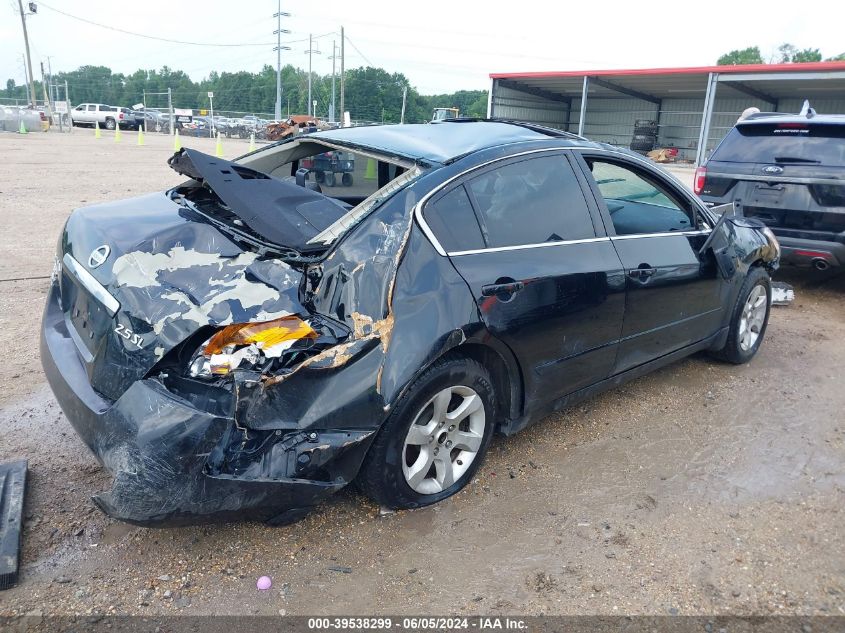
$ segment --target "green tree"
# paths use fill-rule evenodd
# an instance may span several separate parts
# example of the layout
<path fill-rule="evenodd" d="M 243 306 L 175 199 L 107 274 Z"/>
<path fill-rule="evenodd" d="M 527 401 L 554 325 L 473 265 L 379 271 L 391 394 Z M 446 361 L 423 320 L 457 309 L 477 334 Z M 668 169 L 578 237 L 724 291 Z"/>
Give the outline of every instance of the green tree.
<path fill-rule="evenodd" d="M 812 48 L 809 48 L 798 51 L 797 50 L 790 61 L 797 63 L 812 62 L 818 62 L 822 61 L 822 56 L 819 49 Z"/>
<path fill-rule="evenodd" d="M 801 50 L 797 49 L 793 44 L 785 43 L 778 47 L 778 51 L 780 55 L 780 63 L 787 63 L 818 62 L 822 60 L 822 56 L 819 49 L 809 48 Z"/>
<path fill-rule="evenodd" d="M 825 61 L 845 61 L 845 52 L 844 52 L 840 54 L 826 59 Z"/>
<path fill-rule="evenodd" d="M 753 46 L 745 49 L 741 49 L 733 50 L 719 57 L 717 61 L 717 65 L 731 65 L 754 64 L 760 64 L 764 63 L 758 46 Z"/>

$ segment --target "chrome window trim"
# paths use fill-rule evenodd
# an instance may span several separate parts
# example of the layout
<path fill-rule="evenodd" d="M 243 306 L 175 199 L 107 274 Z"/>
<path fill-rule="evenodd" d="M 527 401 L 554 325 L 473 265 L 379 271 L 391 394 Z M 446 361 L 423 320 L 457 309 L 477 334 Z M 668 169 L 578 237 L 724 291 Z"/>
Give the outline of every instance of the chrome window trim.
<path fill-rule="evenodd" d="M 414 207 L 414 216 L 424 234 L 440 256 L 455 256 L 547 247 L 573 244 L 653 237 L 676 236 L 680 235 L 689 236 L 710 234 L 711 227 L 700 230 L 677 232 L 666 232 L 617 236 L 605 236 L 575 240 L 567 240 L 551 242 L 446 252 L 423 217 L 423 208 L 431 198 L 460 178 L 496 163 L 523 156 L 549 152 L 582 151 L 592 153 L 617 155 L 657 171 L 655 165 L 638 156 L 632 156 L 628 153 L 604 148 L 571 146 L 567 147 L 540 148 L 529 150 L 503 157 L 499 157 L 470 168 L 446 180 L 424 196 Z M 686 187 L 670 172 L 663 170 L 660 175 L 669 177 L 682 192 Z M 687 198 L 706 209 L 704 205 L 688 195 Z M 705 223 L 707 218 L 701 218 Z"/>
<path fill-rule="evenodd" d="M 729 178 L 737 180 L 765 182 L 775 184 L 787 183 L 788 184 L 821 184 L 845 186 L 845 179 L 791 177 L 779 176 L 763 176 L 738 174 L 733 174 L 718 172 L 710 172 L 708 169 L 707 176 Z"/>
<path fill-rule="evenodd" d="M 562 246 L 587 243 L 602 242 L 610 241 L 611 238 L 604 236 L 601 237 L 587 238 L 575 240 L 565 240 L 532 244 L 497 247 L 460 251 L 448 252 L 448 257 L 496 252 L 541 248 L 553 246 Z"/>
<path fill-rule="evenodd" d="M 109 294 L 105 287 L 99 282 L 74 258 L 69 253 L 65 253 L 62 261 L 65 267 L 71 275 L 103 305 L 110 317 L 114 317 L 120 308 L 120 304 L 113 296 Z"/>
<path fill-rule="evenodd" d="M 442 246 L 423 217 L 423 208 L 431 198 L 457 180 L 467 175 L 496 163 L 527 155 L 551 152 L 571 151 L 580 148 L 574 147 L 553 147 L 551 148 L 539 148 L 500 157 L 491 160 L 470 168 L 448 179 L 421 198 L 414 208 L 414 216 L 420 227 L 439 255 L 444 256 L 449 255 Z M 566 242 L 551 242 L 551 243 L 528 245 L 521 245 L 510 247 L 495 247 L 484 249 L 477 249 L 477 253 L 495 250 L 528 248 L 546 245 L 558 245 Z M 457 253 L 466 254 L 471 251 L 457 251 Z"/>
<path fill-rule="evenodd" d="M 708 235 L 712 231 L 709 228 L 704 230 L 682 231 L 674 231 L 653 233 L 649 233 L 611 236 L 610 239 L 614 241 L 618 240 L 622 240 L 642 238 L 662 237 L 673 236 L 685 236 Z"/>

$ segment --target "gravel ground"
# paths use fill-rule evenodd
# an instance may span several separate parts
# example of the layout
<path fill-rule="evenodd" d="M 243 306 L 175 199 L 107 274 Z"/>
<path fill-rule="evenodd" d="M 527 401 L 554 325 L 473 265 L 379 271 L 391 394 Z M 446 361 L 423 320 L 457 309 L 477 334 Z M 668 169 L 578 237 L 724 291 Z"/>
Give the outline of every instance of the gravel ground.
<path fill-rule="evenodd" d="M 295 525 L 279 528 L 247 523 L 152 530 L 111 521 L 94 508 L 88 497 L 108 486 L 108 477 L 76 436 L 43 382 L 37 348 L 39 318 L 60 227 L 73 207 L 162 189 L 181 180 L 164 163 L 173 146 L 167 137 L 149 135 L 143 148 L 126 132 L 121 145 L 79 129 L 72 134 L 0 134 L 0 196 L 6 228 L 0 235 L 0 338 L 7 363 L 0 366 L 0 462 L 27 457 L 30 467 L 20 585 L 0 594 L 0 614 L 316 614 L 431 613 L 801 615 L 845 613 L 845 395 L 841 373 L 845 336 L 845 277 L 795 272 L 779 275 L 797 287 L 794 305 L 774 309 L 765 342 L 755 361 L 739 368 L 696 356 L 547 419 L 511 439 L 497 438 L 474 484 L 436 507 L 385 515 L 353 491 L 343 492 Z M 246 151 L 246 142 L 225 140 L 227 157 Z M 273 578 L 272 589 L 258 593 L 254 583 L 263 574 Z M 183 139 L 183 144 L 214 151 L 208 139 Z"/>

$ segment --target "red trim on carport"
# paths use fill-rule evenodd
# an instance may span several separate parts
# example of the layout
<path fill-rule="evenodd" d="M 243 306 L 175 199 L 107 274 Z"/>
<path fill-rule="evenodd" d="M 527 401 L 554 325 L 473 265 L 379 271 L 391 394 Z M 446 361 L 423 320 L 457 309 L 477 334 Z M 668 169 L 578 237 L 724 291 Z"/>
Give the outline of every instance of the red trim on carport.
<path fill-rule="evenodd" d="M 845 62 L 811 62 L 807 63 L 759 64 L 712 66 L 672 68 L 642 69 L 597 70 L 509 73 L 490 73 L 490 79 L 546 78 L 567 77 L 600 76 L 674 75 L 712 73 L 729 74 L 733 73 L 756 72 L 766 73 L 770 72 L 797 71 L 816 71 L 845 70 Z"/>

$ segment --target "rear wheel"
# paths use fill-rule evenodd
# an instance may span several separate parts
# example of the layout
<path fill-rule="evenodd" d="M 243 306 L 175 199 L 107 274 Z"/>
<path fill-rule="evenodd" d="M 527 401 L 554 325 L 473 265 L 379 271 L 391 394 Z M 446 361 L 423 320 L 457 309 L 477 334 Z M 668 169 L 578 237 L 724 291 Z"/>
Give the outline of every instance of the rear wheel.
<path fill-rule="evenodd" d="M 113 130 L 116 128 L 116 124 L 115 120 L 111 118 L 107 118 L 105 121 L 105 126 L 107 130 Z"/>
<path fill-rule="evenodd" d="M 329 187 L 334 187 L 335 185 L 335 174 L 332 172 L 326 172 L 325 175 L 325 184 Z"/>
<path fill-rule="evenodd" d="M 400 399 L 370 449 L 358 477 L 358 486 L 377 503 L 393 508 L 412 508 L 432 504 L 456 493 L 470 481 L 481 464 L 492 436 L 495 417 L 495 397 L 490 377 L 485 368 L 474 360 L 449 356 L 437 362 L 422 375 Z"/>
<path fill-rule="evenodd" d="M 343 173 L 341 181 L 344 187 L 345 186 L 351 186 L 353 183 L 353 177 L 351 173 Z"/>
<path fill-rule="evenodd" d="M 768 323 L 771 294 L 771 283 L 769 274 L 762 268 L 756 266 L 751 269 L 742 286 L 731 318 L 729 335 L 724 347 L 714 353 L 717 357 L 732 363 L 739 364 L 747 362 L 756 354 L 763 340 Z"/>

